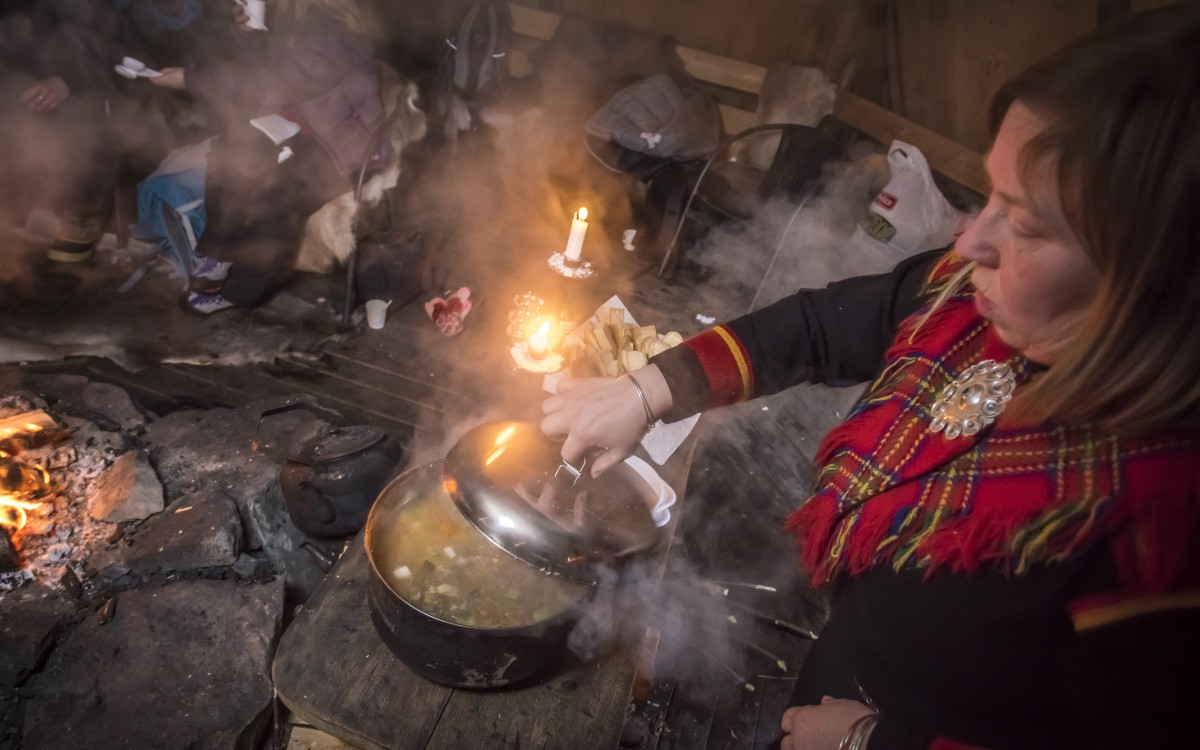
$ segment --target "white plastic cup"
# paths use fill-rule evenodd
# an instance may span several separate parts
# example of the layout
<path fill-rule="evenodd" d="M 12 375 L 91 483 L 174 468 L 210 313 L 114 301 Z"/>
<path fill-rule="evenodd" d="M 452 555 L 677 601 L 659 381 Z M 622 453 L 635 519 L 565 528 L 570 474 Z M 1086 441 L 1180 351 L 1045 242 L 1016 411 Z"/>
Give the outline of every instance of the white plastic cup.
<path fill-rule="evenodd" d="M 368 327 L 372 329 L 382 329 L 385 325 L 387 310 L 391 303 L 391 300 L 372 299 L 365 302 L 366 315 Z"/>
<path fill-rule="evenodd" d="M 265 28 L 266 3 L 265 0 L 246 0 L 244 7 L 248 16 L 251 20 L 251 25 L 256 28 Z"/>

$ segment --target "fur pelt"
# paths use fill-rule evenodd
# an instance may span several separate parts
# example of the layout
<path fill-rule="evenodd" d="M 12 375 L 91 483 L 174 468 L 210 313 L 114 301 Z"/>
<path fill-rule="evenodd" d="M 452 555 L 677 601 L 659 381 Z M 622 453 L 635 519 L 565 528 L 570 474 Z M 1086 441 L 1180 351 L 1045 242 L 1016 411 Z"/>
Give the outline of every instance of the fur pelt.
<path fill-rule="evenodd" d="M 417 106 L 418 89 L 415 83 L 407 79 L 389 66 L 379 63 L 380 89 L 386 115 L 390 122 L 389 135 L 392 147 L 391 159 L 386 167 L 373 175 L 361 188 L 361 208 L 370 208 L 378 205 L 390 189 L 396 186 L 401 170 L 401 161 L 408 146 L 424 138 L 427 130 L 426 114 Z M 360 208 L 351 190 L 331 200 L 308 219 L 295 264 L 298 270 L 324 273 L 347 261 L 357 245 L 356 226 Z"/>

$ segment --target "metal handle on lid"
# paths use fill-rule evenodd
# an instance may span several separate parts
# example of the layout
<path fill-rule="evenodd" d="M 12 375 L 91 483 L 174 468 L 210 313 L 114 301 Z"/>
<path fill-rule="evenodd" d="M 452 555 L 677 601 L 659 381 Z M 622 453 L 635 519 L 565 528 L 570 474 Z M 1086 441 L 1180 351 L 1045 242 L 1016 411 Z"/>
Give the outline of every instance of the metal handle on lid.
<path fill-rule="evenodd" d="M 571 477 L 570 483 L 573 488 L 577 484 L 583 473 L 583 471 L 587 464 L 587 459 L 585 455 L 578 467 L 573 465 L 564 459 L 556 469 L 554 476 L 557 478 L 564 469 Z"/>

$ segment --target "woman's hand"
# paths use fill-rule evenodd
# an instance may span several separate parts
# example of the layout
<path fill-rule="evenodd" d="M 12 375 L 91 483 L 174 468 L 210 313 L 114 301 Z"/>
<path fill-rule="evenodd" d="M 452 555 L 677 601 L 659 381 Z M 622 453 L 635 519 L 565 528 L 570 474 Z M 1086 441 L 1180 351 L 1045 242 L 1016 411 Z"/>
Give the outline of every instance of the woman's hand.
<path fill-rule="evenodd" d="M 631 455 L 646 432 L 647 417 L 636 389 L 626 375 L 619 378 L 565 378 L 558 383 L 558 394 L 547 399 L 543 405 L 545 417 L 541 423 L 542 433 L 554 438 L 565 438 L 562 453 L 564 460 L 574 464 L 597 448 L 602 451 L 592 465 L 592 475 L 598 475 Z M 656 414 L 669 407 L 669 389 L 655 366 L 637 370 L 638 381 L 654 408 L 656 401 L 661 405 Z M 661 393 L 666 393 L 667 402 L 663 402 Z"/>
<path fill-rule="evenodd" d="M 37 81 L 28 87 L 21 95 L 19 99 L 20 104 L 26 107 L 29 111 L 37 113 L 45 113 L 54 109 L 69 97 L 70 93 L 69 87 L 61 77 L 49 77 Z"/>
<path fill-rule="evenodd" d="M 161 70 L 159 76 L 148 78 L 155 85 L 167 88 L 182 90 L 186 89 L 186 78 L 185 69 L 178 67 L 169 67 Z"/>
<path fill-rule="evenodd" d="M 858 701 L 839 699 L 825 696 L 819 705 L 793 706 L 784 713 L 782 721 L 783 738 L 780 746 L 782 750 L 837 750 L 842 739 L 856 720 L 865 715 L 873 713 L 872 709 Z"/>

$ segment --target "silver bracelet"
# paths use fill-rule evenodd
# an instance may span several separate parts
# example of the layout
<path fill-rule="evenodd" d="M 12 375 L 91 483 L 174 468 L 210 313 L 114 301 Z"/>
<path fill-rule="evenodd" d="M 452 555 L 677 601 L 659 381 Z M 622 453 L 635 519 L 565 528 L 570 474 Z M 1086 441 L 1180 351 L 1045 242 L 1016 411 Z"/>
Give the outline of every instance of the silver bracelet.
<path fill-rule="evenodd" d="M 838 750 L 866 750 L 867 742 L 870 735 L 881 718 L 879 713 L 872 712 L 859 717 L 849 728 L 839 743 Z"/>
<path fill-rule="evenodd" d="M 633 386 L 643 407 L 646 419 L 646 432 L 649 432 L 654 427 L 658 420 L 654 415 L 652 410 L 641 386 L 631 373 L 627 373 L 626 376 Z"/>

